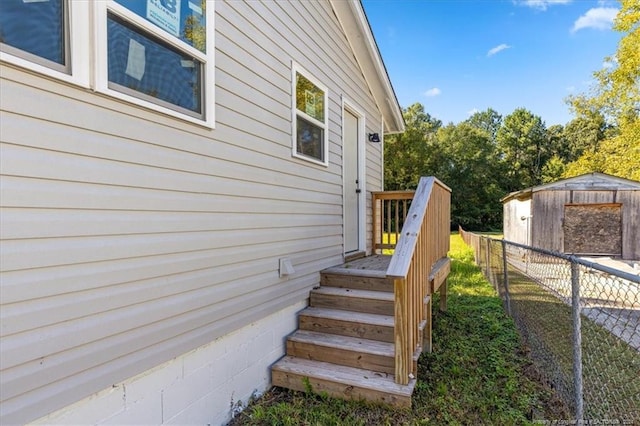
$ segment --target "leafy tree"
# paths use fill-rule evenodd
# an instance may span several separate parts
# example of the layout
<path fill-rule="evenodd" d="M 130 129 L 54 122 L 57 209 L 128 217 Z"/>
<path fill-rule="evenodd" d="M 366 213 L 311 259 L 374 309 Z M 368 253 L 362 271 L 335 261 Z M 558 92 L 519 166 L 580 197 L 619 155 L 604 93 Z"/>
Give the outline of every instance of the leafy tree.
<path fill-rule="evenodd" d="M 420 103 L 416 103 L 403 110 L 403 114 L 407 128 L 404 133 L 385 138 L 384 154 L 385 162 L 384 174 L 386 190 L 402 190 L 416 188 L 420 177 L 428 174 L 433 168 L 433 164 L 437 162 L 440 155 L 438 149 L 435 138 L 436 132 L 442 125 L 441 121 L 436 119 L 424 111 L 424 107 Z"/>
<path fill-rule="evenodd" d="M 478 112 L 474 113 L 466 122 L 472 126 L 482 130 L 486 131 L 489 136 L 491 141 L 495 144 L 497 133 L 502 123 L 502 116 L 496 111 L 489 107 L 486 111 Z"/>
<path fill-rule="evenodd" d="M 607 124 L 603 115 L 598 112 L 586 112 L 574 119 L 564 127 L 564 139 L 566 144 L 563 157 L 566 162 L 576 161 L 584 152 L 592 152 L 597 151 L 601 141 L 605 139 L 610 128 Z"/>
<path fill-rule="evenodd" d="M 584 154 L 577 160 L 568 165 L 564 175 L 568 177 L 593 172 L 600 172 L 626 178 L 640 181 L 640 120 L 636 120 L 635 123 L 627 125 L 626 131 L 615 137 L 603 141 L 597 151 L 590 150 Z"/>
<path fill-rule="evenodd" d="M 530 186 L 534 186 L 542 182 L 542 170 L 545 163 L 551 156 L 551 152 L 544 123 L 540 117 L 523 108 L 518 108 L 511 114 L 506 116 L 496 136 L 497 143 L 506 171 L 505 181 L 508 192 Z"/>
<path fill-rule="evenodd" d="M 606 120 L 617 127 L 618 131 L 616 135 L 609 135 L 597 149 L 589 149 L 575 163 L 569 165 L 565 176 L 572 176 L 581 172 L 602 171 L 626 178 L 638 179 L 640 166 L 640 48 L 640 4 L 637 0 L 621 0 L 621 8 L 614 22 L 614 29 L 624 34 L 614 55 L 606 59 L 613 67 L 594 72 L 596 83 L 591 96 L 581 95 L 570 98 L 569 102 L 578 116 L 582 117 L 598 113 L 603 115 Z"/>
<path fill-rule="evenodd" d="M 437 134 L 438 144 L 445 161 L 440 161 L 434 174 L 452 189 L 451 199 L 452 219 L 453 224 L 476 230 L 500 228 L 502 223 L 502 206 L 499 200 L 504 194 L 504 190 L 500 185 L 500 170 L 498 166 L 498 158 L 495 145 L 489 132 L 466 121 L 457 125 L 451 124 L 440 129 Z"/>
<path fill-rule="evenodd" d="M 385 138 L 385 189 L 390 190 L 415 188 L 420 176 L 434 175 L 452 188 L 452 218 L 455 225 L 460 224 L 470 229 L 495 229 L 501 226 L 502 207 L 498 199 L 505 194 L 505 190 L 500 184 L 501 176 L 499 156 L 496 151 L 496 145 L 491 134 L 498 131 L 500 116 L 493 110 L 478 114 L 473 120 L 443 127 L 441 122 L 425 112 L 421 104 L 417 103 L 403 110 L 406 127 L 405 133 Z"/>
<path fill-rule="evenodd" d="M 567 167 L 563 160 L 557 155 L 555 155 L 549 159 L 543 167 L 542 172 L 542 183 L 549 183 L 561 179 L 566 171 Z"/>
<path fill-rule="evenodd" d="M 565 130 L 564 126 L 560 125 L 553 125 L 547 129 L 547 144 L 554 157 L 555 156 L 564 163 L 568 162 L 571 155 L 571 150 L 568 142 L 565 136 Z"/>

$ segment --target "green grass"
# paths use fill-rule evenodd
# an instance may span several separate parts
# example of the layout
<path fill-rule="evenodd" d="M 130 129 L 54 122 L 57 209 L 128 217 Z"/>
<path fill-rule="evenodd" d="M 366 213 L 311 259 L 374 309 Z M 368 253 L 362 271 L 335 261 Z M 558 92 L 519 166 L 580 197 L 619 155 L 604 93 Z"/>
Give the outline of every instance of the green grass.
<path fill-rule="evenodd" d="M 400 410 L 367 403 L 344 401 L 323 396 L 274 388 L 252 403 L 233 421 L 232 425 L 466 425 L 531 425 L 535 419 L 567 419 L 567 411 L 557 400 L 549 389 L 536 380 L 537 376 L 525 354 L 512 320 L 505 314 L 500 300 L 473 261 L 473 254 L 458 235 L 453 235 L 451 242 L 452 271 L 449 277 L 448 310 L 444 313 L 434 310 L 433 338 L 433 353 L 422 355 L 419 361 L 418 379 L 411 410 Z M 439 306 L 436 294 L 434 306 Z"/>

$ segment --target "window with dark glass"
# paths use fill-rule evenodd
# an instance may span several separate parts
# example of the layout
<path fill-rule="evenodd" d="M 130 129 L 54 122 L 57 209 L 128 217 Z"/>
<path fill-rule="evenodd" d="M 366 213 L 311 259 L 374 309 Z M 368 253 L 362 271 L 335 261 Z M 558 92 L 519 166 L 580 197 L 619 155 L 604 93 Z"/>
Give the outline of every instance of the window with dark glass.
<path fill-rule="evenodd" d="M 296 80 L 295 89 L 296 121 L 296 154 L 325 163 L 326 161 L 325 154 L 326 104 L 326 92 L 300 73 L 296 71 L 295 76 Z"/>
<path fill-rule="evenodd" d="M 194 57 L 151 35 L 132 24 L 112 14 L 109 13 L 107 30 L 108 46 L 108 79 L 110 88 L 167 106 L 181 110 L 192 115 L 201 116 L 203 112 L 202 85 L 203 63 Z"/>
<path fill-rule="evenodd" d="M 67 8 L 67 2 L 63 0 L 0 0 L 0 48 L 6 52 L 55 69 L 67 71 L 68 67 Z"/>
<path fill-rule="evenodd" d="M 206 0 L 115 0 L 108 10 L 107 17 L 107 46 L 108 88 L 198 118 L 205 118 L 204 97 L 205 66 L 208 59 L 206 53 Z"/>

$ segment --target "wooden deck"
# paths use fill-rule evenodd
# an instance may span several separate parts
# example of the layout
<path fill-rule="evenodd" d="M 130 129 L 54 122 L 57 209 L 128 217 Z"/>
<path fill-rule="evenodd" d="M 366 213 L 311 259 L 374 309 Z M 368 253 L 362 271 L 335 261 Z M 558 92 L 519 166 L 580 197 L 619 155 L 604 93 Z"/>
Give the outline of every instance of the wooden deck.
<path fill-rule="evenodd" d="M 323 272 L 328 273 L 340 273 L 346 275 L 352 274 L 357 275 L 359 274 L 353 271 L 360 271 L 365 274 L 371 273 L 374 277 L 378 273 L 382 273 L 385 275 L 392 257 L 389 255 L 373 255 L 351 261 L 339 266 L 327 269 Z"/>

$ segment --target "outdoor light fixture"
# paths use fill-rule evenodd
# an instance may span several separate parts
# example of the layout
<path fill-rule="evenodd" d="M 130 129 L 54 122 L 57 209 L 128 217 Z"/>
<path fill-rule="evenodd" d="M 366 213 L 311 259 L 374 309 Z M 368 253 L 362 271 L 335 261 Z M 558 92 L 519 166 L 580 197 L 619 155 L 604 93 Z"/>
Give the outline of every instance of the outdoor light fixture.
<path fill-rule="evenodd" d="M 380 138 L 378 133 L 369 133 L 368 135 L 368 139 L 370 142 L 374 142 L 376 143 L 380 142 Z"/>

